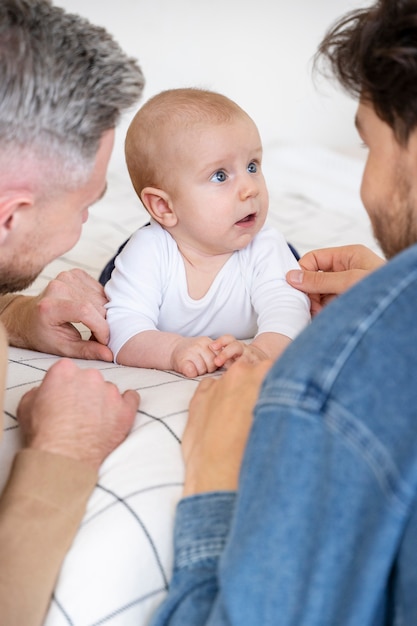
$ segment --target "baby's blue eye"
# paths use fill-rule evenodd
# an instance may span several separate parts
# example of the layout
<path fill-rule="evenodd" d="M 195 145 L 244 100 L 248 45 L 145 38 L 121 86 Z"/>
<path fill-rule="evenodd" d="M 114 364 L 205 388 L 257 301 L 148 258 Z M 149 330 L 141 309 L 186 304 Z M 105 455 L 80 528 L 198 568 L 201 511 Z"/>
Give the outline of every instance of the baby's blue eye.
<path fill-rule="evenodd" d="M 247 169 L 249 173 L 256 173 L 258 168 L 257 167 L 256 163 L 252 162 L 248 165 Z"/>
<path fill-rule="evenodd" d="M 210 180 L 216 182 L 224 182 L 226 179 L 227 178 L 226 173 L 222 170 L 218 170 L 220 171 L 215 172 Z"/>

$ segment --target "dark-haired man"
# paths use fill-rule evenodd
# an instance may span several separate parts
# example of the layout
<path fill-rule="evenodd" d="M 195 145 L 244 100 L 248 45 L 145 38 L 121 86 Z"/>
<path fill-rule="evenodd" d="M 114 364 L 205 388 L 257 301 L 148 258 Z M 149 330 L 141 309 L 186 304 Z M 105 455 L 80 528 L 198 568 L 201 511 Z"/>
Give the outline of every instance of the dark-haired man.
<path fill-rule="evenodd" d="M 90 205 L 105 193 L 107 167 L 113 146 L 114 130 L 121 113 L 136 102 L 143 89 L 143 76 L 135 60 L 128 58 L 106 31 L 43 0 L 2 0 L 0 4 L 0 294 L 0 318 L 7 330 L 0 324 L 0 396 L 3 401 L 8 339 L 14 345 L 78 357 L 112 359 L 105 345 L 108 331 L 104 313 L 104 295 L 100 286 L 82 271 L 63 273 L 37 299 L 8 293 L 28 286 L 47 263 L 72 247 L 78 239 Z M 24 448 L 15 458 L 8 482 L 0 498 L 0 621 L 3 626 L 39 626 L 43 621 L 62 560 L 72 541 L 97 478 L 98 468 L 109 453 L 127 436 L 140 400 L 134 390 L 121 394 L 114 385 L 106 382 L 97 370 L 81 370 L 69 360 L 61 360 L 48 371 L 41 385 L 24 396 L 18 410 Z M 103 343 L 82 341 L 71 322 L 83 321 Z M 84 293 L 89 293 L 90 305 L 85 303 Z"/>
<path fill-rule="evenodd" d="M 356 123 L 369 152 L 362 185 L 362 197 L 381 245 L 390 260 L 387 264 L 360 247 L 329 250 L 309 258 L 309 270 L 326 270 L 319 296 L 342 291 L 339 283 L 353 283 L 358 276 L 381 267 L 323 310 L 265 375 L 266 365 L 252 367 L 238 361 L 220 380 L 203 380 L 190 406 L 190 418 L 183 443 L 186 472 L 184 496 L 177 509 L 174 574 L 169 594 L 153 624 L 204 625 L 380 626 L 417 624 L 417 443 L 416 408 L 417 330 L 415 308 L 417 283 L 417 3 L 413 0 L 380 0 L 370 8 L 352 12 L 332 29 L 320 47 L 342 84 L 359 97 Z M 298 285 L 305 289 L 314 275 L 307 270 Z M 247 433 L 251 429 L 239 475 Z"/>

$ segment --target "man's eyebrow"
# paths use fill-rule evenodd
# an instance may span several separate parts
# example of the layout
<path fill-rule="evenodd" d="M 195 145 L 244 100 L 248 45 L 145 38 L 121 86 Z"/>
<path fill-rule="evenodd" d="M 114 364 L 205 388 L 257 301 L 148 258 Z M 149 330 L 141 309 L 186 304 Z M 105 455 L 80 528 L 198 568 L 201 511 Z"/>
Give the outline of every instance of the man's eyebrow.
<path fill-rule="evenodd" d="M 355 116 L 354 123 L 357 130 L 360 135 L 362 134 L 363 130 L 363 128 L 360 120 L 357 114 Z"/>

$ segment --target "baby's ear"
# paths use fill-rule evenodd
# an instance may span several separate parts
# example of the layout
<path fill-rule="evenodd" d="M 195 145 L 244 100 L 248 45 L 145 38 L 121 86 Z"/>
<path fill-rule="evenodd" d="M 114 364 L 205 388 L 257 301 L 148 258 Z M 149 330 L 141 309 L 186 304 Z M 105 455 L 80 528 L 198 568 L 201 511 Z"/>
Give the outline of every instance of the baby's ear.
<path fill-rule="evenodd" d="M 177 222 L 177 218 L 175 214 L 169 194 L 160 189 L 152 187 L 145 187 L 140 194 L 141 200 L 147 210 L 151 216 L 153 218 L 162 226 L 168 228 L 175 226 Z"/>

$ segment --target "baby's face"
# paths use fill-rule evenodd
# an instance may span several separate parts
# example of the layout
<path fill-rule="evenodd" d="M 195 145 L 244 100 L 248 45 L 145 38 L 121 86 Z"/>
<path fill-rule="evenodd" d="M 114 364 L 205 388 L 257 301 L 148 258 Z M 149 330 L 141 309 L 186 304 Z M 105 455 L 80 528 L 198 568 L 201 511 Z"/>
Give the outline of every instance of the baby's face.
<path fill-rule="evenodd" d="M 169 176 L 174 189 L 171 195 L 178 222 L 172 233 L 177 242 L 193 246 L 207 255 L 229 253 L 246 247 L 262 227 L 265 222 L 268 206 L 268 194 L 262 170 L 262 146 L 258 130 L 252 120 L 247 116 L 236 117 L 229 123 L 200 125 L 196 128 L 188 129 L 181 137 L 181 145 L 176 148 L 175 168 L 171 168 Z"/>

